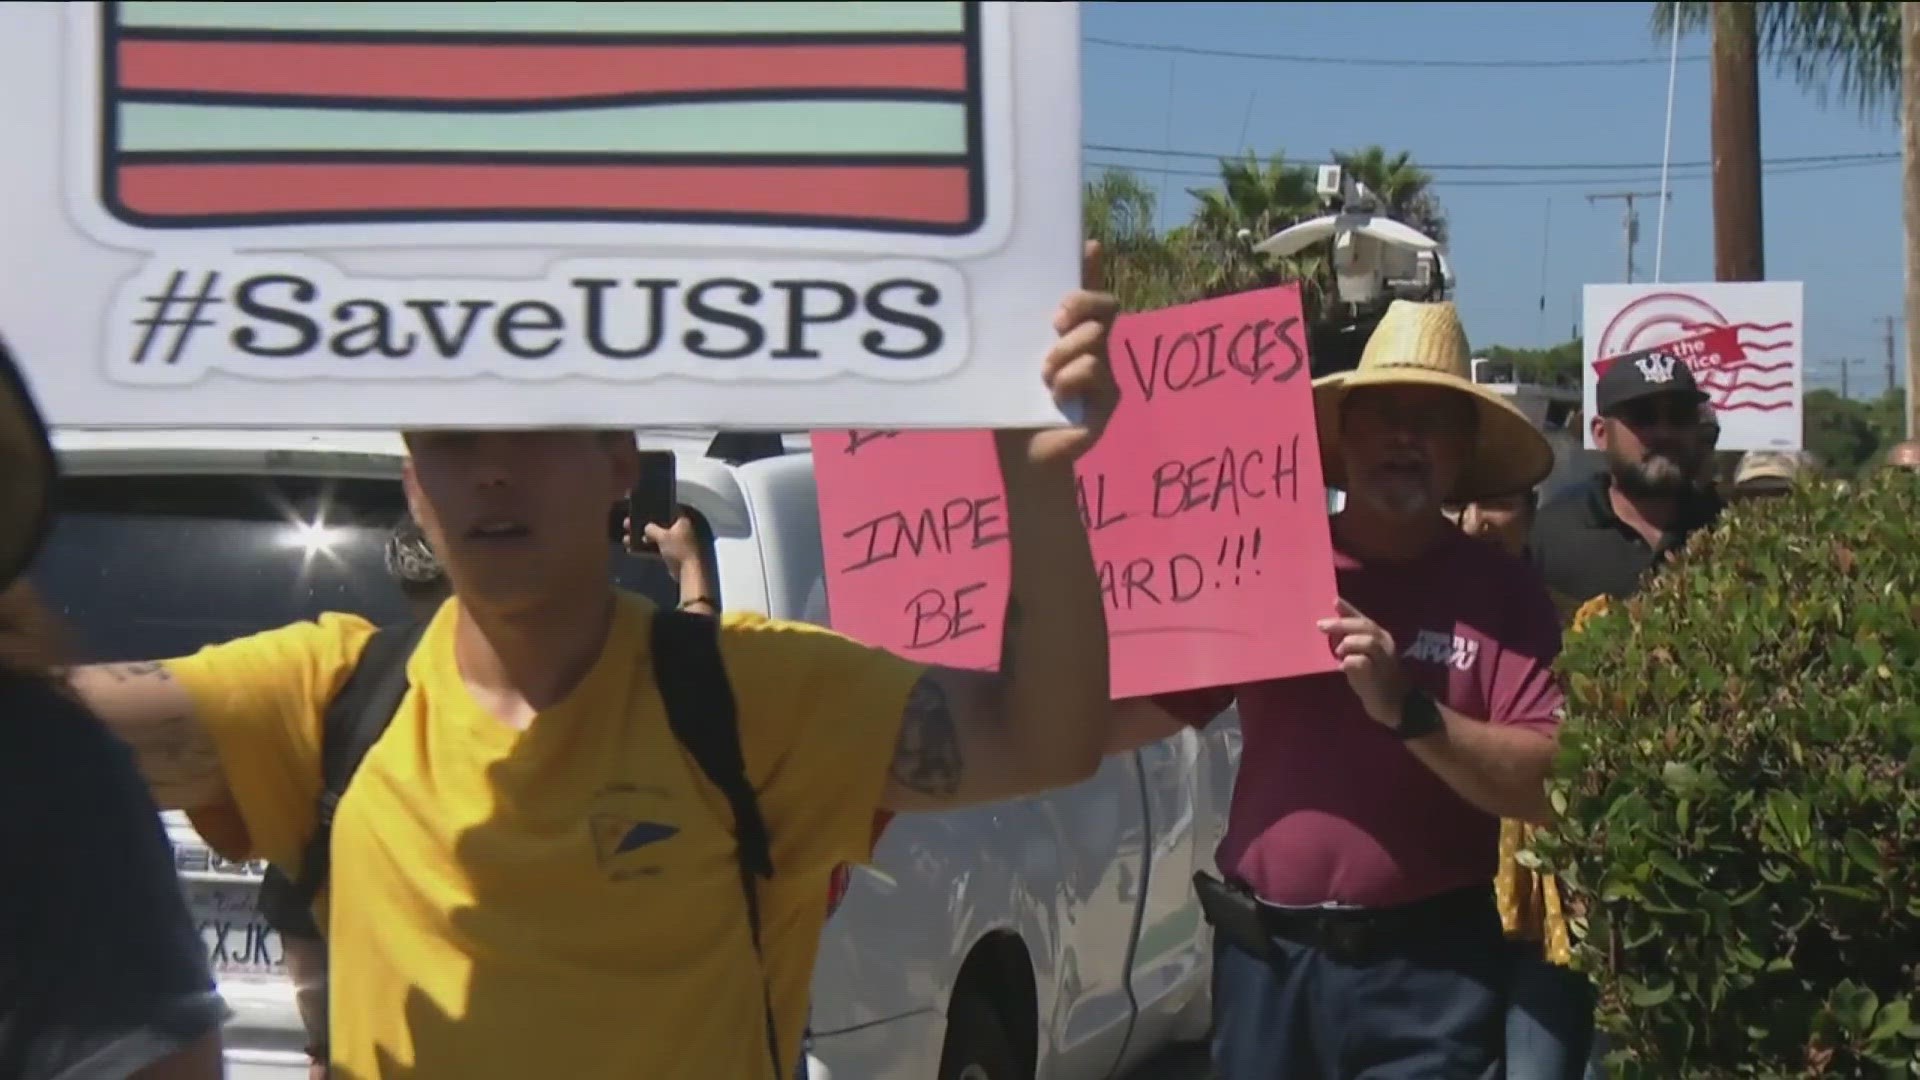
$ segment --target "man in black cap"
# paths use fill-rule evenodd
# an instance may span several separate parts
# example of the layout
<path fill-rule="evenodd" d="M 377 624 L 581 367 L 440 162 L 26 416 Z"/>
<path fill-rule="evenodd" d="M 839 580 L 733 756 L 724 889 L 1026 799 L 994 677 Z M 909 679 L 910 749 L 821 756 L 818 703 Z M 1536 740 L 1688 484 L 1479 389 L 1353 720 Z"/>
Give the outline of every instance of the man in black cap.
<path fill-rule="evenodd" d="M 1715 493 L 1696 482 L 1704 459 L 1712 451 L 1702 407 L 1708 399 L 1684 359 L 1662 346 L 1617 356 L 1600 377 L 1596 391 L 1597 416 L 1592 421 L 1595 446 L 1604 454 L 1607 470 L 1554 498 L 1537 515 L 1530 543 L 1531 556 L 1553 591 L 1575 604 L 1601 594 L 1623 599 L 1636 591 L 1645 572 L 1696 530 L 1713 522 L 1722 508 Z"/>

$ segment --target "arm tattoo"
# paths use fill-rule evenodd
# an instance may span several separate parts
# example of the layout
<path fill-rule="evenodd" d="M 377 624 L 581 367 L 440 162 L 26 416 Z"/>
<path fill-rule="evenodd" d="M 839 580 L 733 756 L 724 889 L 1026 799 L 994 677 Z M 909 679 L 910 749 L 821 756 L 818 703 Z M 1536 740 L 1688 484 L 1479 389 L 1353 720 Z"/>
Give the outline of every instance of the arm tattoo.
<path fill-rule="evenodd" d="M 137 762 L 157 796 L 165 803 L 170 794 L 192 792 L 220 769 L 218 750 L 211 736 L 190 716 L 174 716 L 122 732 L 135 754 Z"/>
<path fill-rule="evenodd" d="M 907 701 L 890 771 L 891 778 L 905 788 L 924 795 L 940 798 L 950 797 L 958 792 L 964 769 L 958 731 L 946 691 L 932 675 L 924 675 L 914 685 Z"/>
<path fill-rule="evenodd" d="M 151 678 L 170 681 L 171 677 L 162 663 L 151 661 L 133 662 L 98 665 L 99 669 L 108 675 L 117 683 L 125 683 L 144 678 Z"/>

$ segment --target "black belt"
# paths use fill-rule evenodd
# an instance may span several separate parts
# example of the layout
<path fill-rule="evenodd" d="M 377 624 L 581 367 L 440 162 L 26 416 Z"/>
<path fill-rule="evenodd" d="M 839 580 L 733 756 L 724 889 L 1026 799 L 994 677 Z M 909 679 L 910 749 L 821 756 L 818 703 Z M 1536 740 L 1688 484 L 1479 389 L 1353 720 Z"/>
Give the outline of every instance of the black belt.
<path fill-rule="evenodd" d="M 1195 882 L 1202 885 L 1202 907 L 1208 908 L 1208 921 L 1232 943 L 1261 958 L 1270 954 L 1273 939 L 1314 948 L 1346 960 L 1391 955 L 1415 944 L 1472 933 L 1477 921 L 1491 919 L 1498 925 L 1492 886 L 1469 886 L 1393 907 L 1277 907 L 1259 900 L 1245 884 L 1224 884 L 1200 874 Z"/>
<path fill-rule="evenodd" d="M 1197 898 L 1218 939 L 1262 960 L 1273 960 L 1277 940 L 1316 948 L 1342 959 L 1389 956 L 1437 940 L 1484 932 L 1495 943 L 1500 939 L 1500 923 L 1491 885 L 1464 887 L 1392 908 L 1285 908 L 1263 903 L 1245 884 L 1224 882 L 1203 871 L 1194 875 Z"/>
<path fill-rule="evenodd" d="M 1404 905 L 1385 908 L 1284 908 L 1257 901 L 1256 912 L 1263 929 L 1274 937 L 1341 956 L 1353 957 L 1394 952 L 1414 943 L 1458 936 L 1495 910 L 1491 886 L 1467 886 Z"/>

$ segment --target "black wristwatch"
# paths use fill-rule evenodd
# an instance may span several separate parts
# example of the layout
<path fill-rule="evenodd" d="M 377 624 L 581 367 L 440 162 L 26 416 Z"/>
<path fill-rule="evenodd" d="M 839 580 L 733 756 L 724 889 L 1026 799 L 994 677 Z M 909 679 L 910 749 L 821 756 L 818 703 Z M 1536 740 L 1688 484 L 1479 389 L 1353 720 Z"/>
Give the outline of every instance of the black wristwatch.
<path fill-rule="evenodd" d="M 1431 695 L 1416 687 L 1409 687 L 1401 706 L 1399 721 L 1392 731 L 1402 742 L 1417 739 L 1434 733 L 1443 727 L 1444 720 L 1437 703 Z"/>

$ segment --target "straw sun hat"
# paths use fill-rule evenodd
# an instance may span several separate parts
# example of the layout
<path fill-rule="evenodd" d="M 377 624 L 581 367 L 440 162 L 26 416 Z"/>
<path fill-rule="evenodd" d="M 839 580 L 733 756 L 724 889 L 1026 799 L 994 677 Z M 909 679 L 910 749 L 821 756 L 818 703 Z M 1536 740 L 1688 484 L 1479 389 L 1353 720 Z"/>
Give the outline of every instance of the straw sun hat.
<path fill-rule="evenodd" d="M 1395 300 L 1372 333 L 1356 368 L 1314 380 L 1315 406 L 1326 484 L 1345 489 L 1344 460 L 1338 450 L 1343 402 L 1349 390 L 1371 386 L 1434 386 L 1456 391 L 1474 403 L 1477 416 L 1474 450 L 1448 500 L 1461 502 L 1525 492 L 1546 478 L 1553 468 L 1553 451 L 1544 434 L 1504 397 L 1471 381 L 1469 344 L 1452 302 L 1423 303 Z"/>
<path fill-rule="evenodd" d="M 0 591 L 12 585 L 33 559 L 47 528 L 56 464 L 44 424 L 6 343 L 0 340 Z"/>

